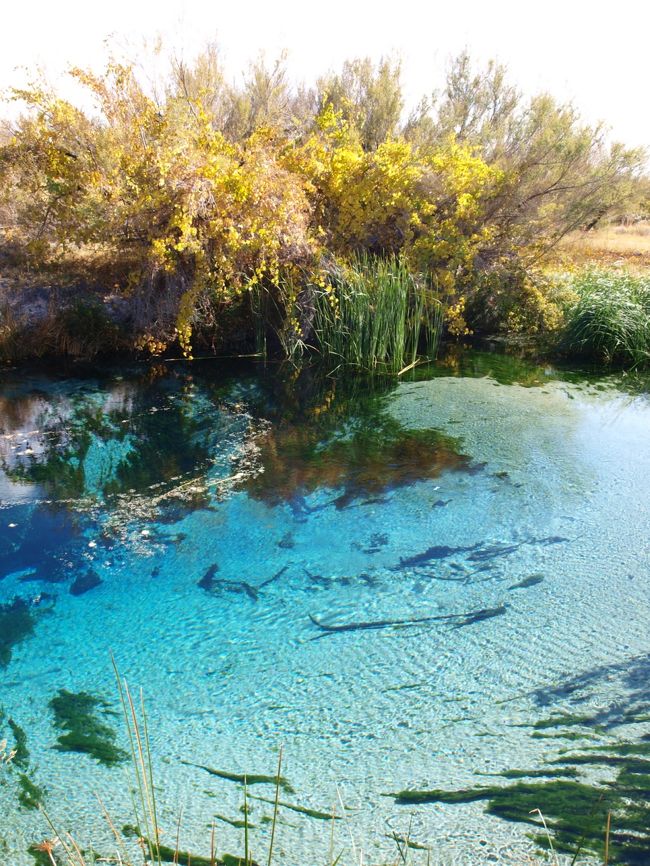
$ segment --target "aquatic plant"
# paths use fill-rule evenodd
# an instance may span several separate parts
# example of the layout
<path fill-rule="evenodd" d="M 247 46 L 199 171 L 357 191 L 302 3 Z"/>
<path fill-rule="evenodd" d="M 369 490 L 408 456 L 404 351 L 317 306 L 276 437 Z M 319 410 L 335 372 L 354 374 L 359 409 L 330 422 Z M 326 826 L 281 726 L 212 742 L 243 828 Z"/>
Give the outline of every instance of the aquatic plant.
<path fill-rule="evenodd" d="M 45 793 L 43 789 L 32 781 L 26 774 L 20 774 L 18 778 L 19 789 L 18 798 L 19 803 L 25 808 L 31 810 L 36 810 L 43 803 Z"/>
<path fill-rule="evenodd" d="M 579 753 L 564 753 L 546 768 L 534 770 L 508 770 L 495 775 L 518 781 L 504 785 L 481 785 L 459 790 L 403 790 L 391 795 L 398 804 L 460 804 L 486 801 L 486 812 L 506 820 L 533 825 L 541 830 L 532 837 L 540 846 L 575 855 L 582 850 L 601 856 L 608 850 L 613 862 L 630 866 L 645 866 L 650 845 L 650 761 L 638 756 L 650 755 L 650 743 L 642 741 L 617 743 L 606 746 L 583 747 Z M 579 780 L 577 768 L 593 768 L 600 766 L 616 768 L 616 777 L 609 782 L 589 783 Z M 578 717 L 568 717 L 567 724 L 583 724 Z M 531 781 L 547 777 L 546 781 Z"/>
<path fill-rule="evenodd" d="M 243 785 L 252 785 L 269 784 L 280 787 L 284 791 L 291 794 L 295 793 L 294 789 L 285 777 L 276 775 L 254 774 L 239 774 L 220 770 L 207 766 L 186 761 L 182 761 L 185 765 L 195 767 L 204 771 L 214 776 Z"/>
<path fill-rule="evenodd" d="M 126 753 L 114 743 L 117 738 L 117 732 L 98 717 L 98 713 L 114 715 L 109 703 L 97 696 L 84 692 L 74 693 L 62 688 L 48 703 L 54 714 L 54 721 L 57 728 L 66 732 L 60 735 L 54 748 L 64 752 L 77 752 L 88 754 L 100 763 L 110 767 L 124 762 L 128 757 Z"/>
<path fill-rule="evenodd" d="M 30 754 L 27 745 L 27 736 L 25 730 L 12 718 L 8 718 L 8 724 L 14 736 L 14 755 L 12 760 L 14 765 L 25 769 L 29 764 L 29 760 Z"/>

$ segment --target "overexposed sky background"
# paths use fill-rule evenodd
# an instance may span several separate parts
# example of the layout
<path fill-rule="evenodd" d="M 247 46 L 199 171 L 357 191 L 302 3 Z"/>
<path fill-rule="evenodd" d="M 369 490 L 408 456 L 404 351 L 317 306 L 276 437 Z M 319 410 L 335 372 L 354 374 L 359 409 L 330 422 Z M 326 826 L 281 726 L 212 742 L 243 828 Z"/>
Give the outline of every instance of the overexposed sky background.
<path fill-rule="evenodd" d="M 43 66 L 53 80 L 69 65 L 99 66 L 106 57 L 105 39 L 112 35 L 118 44 L 138 49 L 144 38 L 153 41 L 159 35 L 171 50 L 190 56 L 209 40 L 218 42 L 226 69 L 233 79 L 242 74 L 249 62 L 263 50 L 271 61 L 285 48 L 292 77 L 308 81 L 354 57 L 392 55 L 402 57 L 405 92 L 410 106 L 441 84 L 446 61 L 466 48 L 479 63 L 494 57 L 508 66 L 512 80 L 527 93 L 546 90 L 563 101 L 572 101 L 588 121 L 604 120 L 612 129 L 613 137 L 630 145 L 650 146 L 650 0 L 537 0 L 373 0 L 266 0 L 110 0 L 98 3 L 79 0 L 13 0 L 3 8 L 0 26 L 0 89 L 25 81 L 25 70 Z"/>

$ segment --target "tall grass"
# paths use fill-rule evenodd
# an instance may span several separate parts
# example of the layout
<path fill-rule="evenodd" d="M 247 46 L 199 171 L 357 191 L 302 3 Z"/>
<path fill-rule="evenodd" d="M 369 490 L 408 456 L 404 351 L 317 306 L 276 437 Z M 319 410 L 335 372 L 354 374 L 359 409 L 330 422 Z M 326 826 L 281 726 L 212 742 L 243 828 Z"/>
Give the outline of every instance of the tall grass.
<path fill-rule="evenodd" d="M 339 366 L 347 366 L 366 371 L 378 371 L 395 374 L 416 363 L 421 351 L 427 359 L 435 355 L 442 328 L 442 306 L 432 290 L 413 276 L 399 258 L 380 258 L 368 256 L 359 256 L 340 270 L 332 285 L 316 292 L 313 327 L 316 349 L 323 357 Z"/>
<path fill-rule="evenodd" d="M 561 341 L 562 348 L 568 352 L 608 363 L 617 361 L 638 365 L 650 362 L 650 276 L 638 276 L 624 272 L 615 272 L 603 269 L 591 269 L 568 277 L 567 284 L 576 299 L 567 306 L 565 324 Z"/>

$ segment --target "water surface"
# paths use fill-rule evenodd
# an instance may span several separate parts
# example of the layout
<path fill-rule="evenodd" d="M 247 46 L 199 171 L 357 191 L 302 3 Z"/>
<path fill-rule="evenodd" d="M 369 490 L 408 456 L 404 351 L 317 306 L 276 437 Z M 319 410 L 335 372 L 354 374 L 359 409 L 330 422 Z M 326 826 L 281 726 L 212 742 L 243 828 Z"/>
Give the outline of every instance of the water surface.
<path fill-rule="evenodd" d="M 116 848 L 98 815 L 97 792 L 119 825 L 131 821 L 128 763 L 110 652 L 130 684 L 146 692 L 163 841 L 173 847 L 182 811 L 181 848 L 207 856 L 213 819 L 220 851 L 242 852 L 243 831 L 222 819 L 242 821 L 243 787 L 194 765 L 236 774 L 274 774 L 279 746 L 284 749 L 285 802 L 339 815 L 331 843 L 330 823 L 283 807 L 276 840 L 278 858 L 287 863 L 325 862 L 331 845 L 349 861 L 396 858 L 395 834 L 432 848 L 432 862 L 449 864 L 518 863 L 534 848 L 527 825 L 484 814 L 485 803 L 401 805 L 385 795 L 407 789 L 457 789 L 507 782 L 497 774 L 516 768 L 538 773 L 569 748 L 643 741 L 649 735 L 648 628 L 650 621 L 650 403 L 642 388 L 621 377 L 563 372 L 493 355 L 454 355 L 396 385 L 256 369 L 224 370 L 213 365 L 165 365 L 60 376 L 10 370 L 0 380 L 0 615 L 1 739 L 28 738 L 20 766 L 0 769 L 0 855 L 14 866 L 32 863 L 26 847 L 49 834 L 40 814 L 20 801 L 22 774 L 41 788 L 54 823 L 106 855 Z M 116 759 L 56 748 L 66 731 L 55 711 L 63 690 L 96 698 L 92 713 Z M 250 815 L 254 855 L 265 857 L 272 805 L 254 798 Z M 607 782 L 613 768 L 583 766 L 581 779 Z M 272 784 L 250 788 L 256 796 L 273 798 Z"/>

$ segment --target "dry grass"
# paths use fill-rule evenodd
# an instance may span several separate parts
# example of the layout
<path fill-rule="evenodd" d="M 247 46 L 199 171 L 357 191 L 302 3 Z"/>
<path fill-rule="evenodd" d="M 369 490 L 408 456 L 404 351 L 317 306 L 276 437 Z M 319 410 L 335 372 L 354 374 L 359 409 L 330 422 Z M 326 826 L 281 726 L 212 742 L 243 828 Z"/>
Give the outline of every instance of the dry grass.
<path fill-rule="evenodd" d="M 623 266 L 640 271 L 650 271 L 650 219 L 629 226 L 609 224 L 591 231 L 577 231 L 567 236 L 558 249 L 558 256 L 562 264 L 579 265 Z"/>

